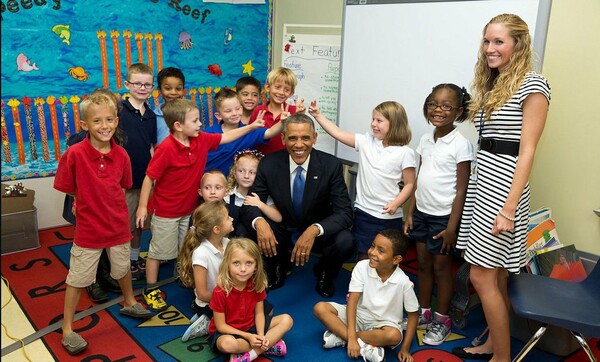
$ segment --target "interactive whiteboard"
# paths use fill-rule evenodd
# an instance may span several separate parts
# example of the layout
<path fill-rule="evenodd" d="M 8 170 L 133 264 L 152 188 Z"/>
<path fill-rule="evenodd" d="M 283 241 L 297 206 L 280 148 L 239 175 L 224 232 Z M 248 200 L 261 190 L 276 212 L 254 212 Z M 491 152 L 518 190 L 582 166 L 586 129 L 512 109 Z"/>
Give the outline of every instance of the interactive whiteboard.
<path fill-rule="evenodd" d="M 453 83 L 470 89 L 483 28 L 492 17 L 502 13 L 518 14 L 528 25 L 533 38 L 537 70 L 541 68 L 551 4 L 551 0 L 470 0 L 456 1 L 346 0 L 342 28 L 342 51 L 339 98 L 338 103 L 338 125 L 346 131 L 361 133 L 369 131 L 373 108 L 383 101 L 392 100 L 399 102 L 406 108 L 412 133 L 411 147 L 415 149 L 422 135 L 433 128 L 427 124 L 422 112 L 422 106 L 425 98 L 434 86 L 440 83 Z M 356 150 L 337 142 L 336 155 L 345 160 L 357 162 Z M 471 142 L 476 142 L 476 132 L 469 122 L 459 125 L 460 130 Z"/>

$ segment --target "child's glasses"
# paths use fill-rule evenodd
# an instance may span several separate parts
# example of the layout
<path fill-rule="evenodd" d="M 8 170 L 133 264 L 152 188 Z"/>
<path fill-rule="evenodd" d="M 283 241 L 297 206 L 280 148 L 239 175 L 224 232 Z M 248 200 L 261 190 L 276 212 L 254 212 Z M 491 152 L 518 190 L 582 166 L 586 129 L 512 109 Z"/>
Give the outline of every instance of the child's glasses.
<path fill-rule="evenodd" d="M 461 108 L 459 107 L 453 106 L 449 104 L 437 104 L 434 102 L 429 102 L 425 104 L 429 110 L 434 110 L 439 107 L 444 111 L 449 111 L 456 108 Z"/>
<path fill-rule="evenodd" d="M 145 83 L 131 82 L 127 81 L 127 83 L 137 89 L 150 89 L 154 88 L 154 84 L 152 83 Z"/>

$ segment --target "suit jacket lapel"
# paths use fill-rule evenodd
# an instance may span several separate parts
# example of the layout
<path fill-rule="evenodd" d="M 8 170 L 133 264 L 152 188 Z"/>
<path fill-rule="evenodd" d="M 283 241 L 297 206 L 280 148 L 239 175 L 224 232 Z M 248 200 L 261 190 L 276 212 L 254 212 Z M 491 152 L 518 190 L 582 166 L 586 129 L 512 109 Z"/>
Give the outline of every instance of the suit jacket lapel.
<path fill-rule="evenodd" d="M 308 169 L 306 176 L 305 184 L 305 188 L 303 196 L 302 211 L 302 215 L 305 215 L 310 206 L 316 203 L 315 199 L 321 178 L 319 174 L 319 170 L 321 169 L 320 161 L 317 153 L 313 150 L 311 153 L 311 157 Z"/>

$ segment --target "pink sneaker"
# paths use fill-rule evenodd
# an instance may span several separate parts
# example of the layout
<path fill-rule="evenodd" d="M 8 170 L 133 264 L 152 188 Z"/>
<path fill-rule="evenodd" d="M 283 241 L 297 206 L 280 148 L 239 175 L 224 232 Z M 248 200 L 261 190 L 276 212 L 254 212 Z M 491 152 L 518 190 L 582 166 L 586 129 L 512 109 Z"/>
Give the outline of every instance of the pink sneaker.
<path fill-rule="evenodd" d="M 287 352 L 287 348 L 285 343 L 283 340 L 279 340 L 279 341 L 266 351 L 265 354 L 268 355 L 281 356 L 285 356 Z"/>
<path fill-rule="evenodd" d="M 231 353 L 229 362 L 250 362 L 251 360 L 249 352 L 245 352 L 247 353 L 239 354 L 232 354 Z"/>

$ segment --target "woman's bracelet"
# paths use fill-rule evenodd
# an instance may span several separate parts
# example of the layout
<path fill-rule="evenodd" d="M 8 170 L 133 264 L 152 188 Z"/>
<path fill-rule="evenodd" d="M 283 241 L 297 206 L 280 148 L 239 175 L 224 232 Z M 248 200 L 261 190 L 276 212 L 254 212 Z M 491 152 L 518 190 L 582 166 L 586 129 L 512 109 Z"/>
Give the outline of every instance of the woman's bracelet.
<path fill-rule="evenodd" d="M 516 220 L 516 218 L 512 218 L 506 215 L 501 211 L 503 210 L 500 210 L 499 213 L 499 215 L 508 220 L 512 222 L 515 222 Z"/>

